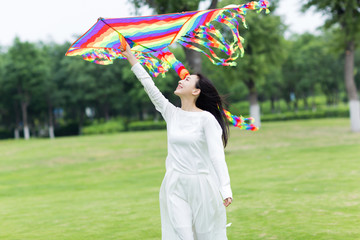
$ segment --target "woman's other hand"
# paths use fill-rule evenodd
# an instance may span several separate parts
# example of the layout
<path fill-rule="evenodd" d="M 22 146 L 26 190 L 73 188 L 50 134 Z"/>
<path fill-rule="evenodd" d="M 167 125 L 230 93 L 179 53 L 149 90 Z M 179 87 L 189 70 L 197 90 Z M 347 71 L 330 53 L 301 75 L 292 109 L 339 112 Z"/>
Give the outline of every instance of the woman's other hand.
<path fill-rule="evenodd" d="M 232 202 L 232 198 L 230 197 L 225 199 L 223 204 L 224 204 L 225 207 L 228 207 Z"/>

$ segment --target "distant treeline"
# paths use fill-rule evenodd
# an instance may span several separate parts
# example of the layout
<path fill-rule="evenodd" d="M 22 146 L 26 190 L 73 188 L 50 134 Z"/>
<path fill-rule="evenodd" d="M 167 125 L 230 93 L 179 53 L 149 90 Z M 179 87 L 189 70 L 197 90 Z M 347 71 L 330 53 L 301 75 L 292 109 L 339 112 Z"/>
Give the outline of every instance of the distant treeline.
<path fill-rule="evenodd" d="M 25 42 L 16 38 L 11 46 L 1 48 L 0 59 L 0 138 L 13 137 L 46 136 L 80 134 L 84 125 L 89 125 L 93 120 L 106 121 L 116 118 L 120 118 L 127 122 L 142 120 L 162 119 L 151 103 L 141 85 L 130 70 L 130 65 L 124 60 L 118 60 L 112 65 L 104 66 L 84 61 L 80 58 L 64 56 L 70 45 L 69 41 L 63 44 Z M 255 88 L 256 97 L 260 103 L 269 101 L 272 112 L 279 112 L 277 105 L 280 101 L 287 103 L 287 111 L 295 111 L 299 109 L 299 101 L 303 109 L 316 109 L 315 96 L 324 96 L 328 105 L 336 105 L 347 100 L 344 82 L 344 52 L 336 50 L 336 35 L 329 31 L 317 36 L 310 34 L 295 35 L 288 39 L 283 38 L 283 26 L 278 17 L 259 16 L 260 20 L 250 17 L 248 21 L 266 21 L 267 25 L 262 28 L 253 28 L 245 33 L 245 57 L 239 58 L 237 67 L 213 66 L 206 57 L 202 57 L 202 72 L 214 82 L 220 92 L 227 96 L 228 105 L 250 100 Z M 177 105 L 180 103 L 173 93 L 179 79 L 174 71 L 170 71 L 165 78 L 159 77 L 153 81 L 170 101 Z M 360 51 L 355 54 L 355 80 L 359 90 L 360 80 Z M 185 54 L 181 47 L 175 46 L 172 50 L 177 58 L 187 66 Z M 234 114 L 241 114 L 242 110 L 248 113 L 248 109 L 235 109 Z"/>

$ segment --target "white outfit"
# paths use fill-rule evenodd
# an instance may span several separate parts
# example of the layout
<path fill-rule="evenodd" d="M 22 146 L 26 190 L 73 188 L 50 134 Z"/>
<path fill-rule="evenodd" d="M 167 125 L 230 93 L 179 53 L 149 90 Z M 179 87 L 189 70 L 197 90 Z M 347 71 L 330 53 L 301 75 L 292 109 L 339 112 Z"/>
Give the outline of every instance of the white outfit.
<path fill-rule="evenodd" d="M 166 161 L 166 173 L 160 189 L 160 202 L 162 233 L 162 240 L 226 240 L 226 211 L 222 200 L 232 196 L 228 171 L 225 159 L 222 137 L 222 129 L 214 116 L 207 111 L 197 112 L 184 111 L 170 103 L 160 92 L 147 72 L 138 63 L 133 66 L 132 70 L 141 82 L 157 110 L 161 113 L 167 124 L 168 154 Z"/>

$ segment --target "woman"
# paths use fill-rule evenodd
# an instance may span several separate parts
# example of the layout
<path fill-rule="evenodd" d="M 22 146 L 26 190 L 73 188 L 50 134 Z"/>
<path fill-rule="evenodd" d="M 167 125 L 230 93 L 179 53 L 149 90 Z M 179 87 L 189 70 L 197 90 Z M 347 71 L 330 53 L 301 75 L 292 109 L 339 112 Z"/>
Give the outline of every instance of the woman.
<path fill-rule="evenodd" d="M 230 180 L 224 154 L 224 146 L 227 142 L 228 136 L 228 127 L 227 122 L 220 110 L 222 106 L 221 98 L 212 83 L 200 74 L 192 75 L 180 80 L 174 93 L 181 98 L 181 108 L 176 107 L 167 100 L 157 88 L 149 75 L 137 61 L 128 44 L 125 51 L 121 48 L 122 52 L 127 58 L 131 65 L 133 71 L 144 87 L 155 107 L 162 115 L 167 124 L 168 150 L 168 155 L 166 159 L 166 173 L 160 189 L 160 202 L 162 233 L 162 240 L 226 240 L 226 213 L 225 208 L 232 203 L 232 192 L 230 186 Z"/>

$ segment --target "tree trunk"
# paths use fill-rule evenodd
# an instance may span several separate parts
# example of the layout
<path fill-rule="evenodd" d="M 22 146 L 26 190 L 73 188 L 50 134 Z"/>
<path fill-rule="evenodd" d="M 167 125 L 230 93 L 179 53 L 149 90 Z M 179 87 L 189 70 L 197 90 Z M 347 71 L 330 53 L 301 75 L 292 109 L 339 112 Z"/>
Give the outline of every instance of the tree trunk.
<path fill-rule="evenodd" d="M 326 97 L 326 104 L 327 106 L 331 106 L 331 97 L 332 96 L 328 95 Z"/>
<path fill-rule="evenodd" d="M 143 121 L 144 119 L 144 110 L 142 104 L 140 104 L 137 106 L 139 110 L 138 113 L 138 117 L 140 121 Z"/>
<path fill-rule="evenodd" d="M 48 109 L 49 125 L 49 135 L 50 139 L 54 139 L 55 138 L 54 131 L 53 115 L 52 110 L 52 105 L 50 101 L 48 101 Z"/>
<path fill-rule="evenodd" d="M 340 99 L 340 90 L 338 89 L 335 91 L 337 92 L 336 97 L 337 95 L 337 104 L 338 106 L 341 100 Z"/>
<path fill-rule="evenodd" d="M 298 112 L 298 101 L 296 98 L 294 101 L 294 111 L 297 112 Z"/>
<path fill-rule="evenodd" d="M 155 111 L 154 116 L 154 120 L 155 122 L 159 122 L 159 121 L 161 117 L 160 113 L 157 111 Z"/>
<path fill-rule="evenodd" d="M 215 9 L 217 6 L 218 0 L 212 0 L 210 5 L 208 9 Z"/>
<path fill-rule="evenodd" d="M 305 110 L 308 110 L 309 107 L 308 106 L 307 95 L 304 95 L 303 102 L 304 102 L 304 106 Z"/>
<path fill-rule="evenodd" d="M 281 113 L 281 100 L 278 98 L 276 98 L 275 101 L 276 107 L 276 111 L 277 113 Z"/>
<path fill-rule="evenodd" d="M 19 139 L 20 137 L 19 128 L 17 127 L 15 127 L 14 132 L 14 137 L 15 139 Z"/>
<path fill-rule="evenodd" d="M 271 102 L 271 109 L 272 113 L 275 113 L 276 112 L 275 105 L 275 99 L 273 96 L 270 98 Z"/>
<path fill-rule="evenodd" d="M 256 90 L 255 81 L 252 79 L 247 80 L 249 81 L 244 81 L 249 90 L 249 94 L 250 110 L 250 116 L 254 118 L 254 125 L 260 128 L 261 124 L 260 113 L 260 106 L 258 102 L 258 95 Z"/>
<path fill-rule="evenodd" d="M 338 89 L 334 91 L 334 97 L 335 95 L 334 99 L 335 98 L 334 102 L 335 100 L 335 104 L 334 105 L 338 106 L 339 104 L 340 99 L 339 96 L 339 89 Z"/>
<path fill-rule="evenodd" d="M 312 95 L 312 111 L 315 112 L 316 112 L 317 109 L 315 99 L 315 95 L 313 90 Z"/>
<path fill-rule="evenodd" d="M 190 67 L 189 72 L 190 70 L 190 74 L 197 73 L 201 73 L 202 68 L 202 64 L 201 53 L 187 48 L 184 48 L 184 49 L 186 56 L 186 60 Z"/>
<path fill-rule="evenodd" d="M 20 137 L 19 127 L 20 125 L 20 118 L 18 109 L 17 102 L 13 102 L 13 104 L 15 115 L 15 119 L 16 123 L 15 124 L 14 135 L 15 139 L 19 139 Z"/>
<path fill-rule="evenodd" d="M 291 111 L 291 101 L 290 100 L 286 100 L 287 110 L 290 111 Z"/>
<path fill-rule="evenodd" d="M 27 140 L 30 138 L 30 134 L 27 121 L 27 109 L 28 103 L 25 101 L 21 101 L 21 107 L 22 111 L 23 123 L 24 138 Z"/>
<path fill-rule="evenodd" d="M 84 108 L 80 107 L 78 114 L 79 114 L 79 127 L 78 125 L 79 130 L 77 131 L 79 131 L 79 135 L 82 135 L 82 131 L 84 120 L 84 114 L 85 116 L 84 112 Z"/>
<path fill-rule="evenodd" d="M 256 91 L 254 90 L 255 91 L 250 91 L 249 99 L 250 103 L 250 116 L 254 118 L 254 125 L 260 128 L 261 124 L 260 115 L 260 107 L 258 101 L 258 95 Z"/>
<path fill-rule="evenodd" d="M 349 101 L 350 111 L 350 116 L 351 130 L 354 132 L 360 132 L 360 105 L 359 101 L 356 87 L 354 79 L 354 54 L 355 50 L 354 41 L 348 41 L 347 43 L 345 55 L 345 83 L 348 97 Z"/>
<path fill-rule="evenodd" d="M 104 104 L 103 108 L 104 110 L 104 112 L 105 122 L 109 121 L 110 118 L 109 113 L 109 105 L 108 104 Z"/>

